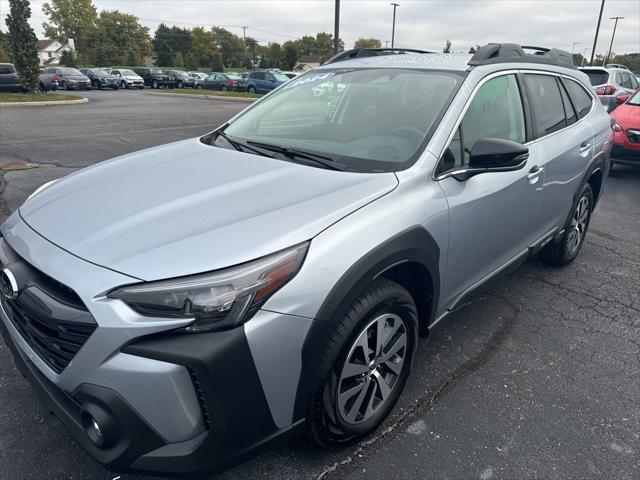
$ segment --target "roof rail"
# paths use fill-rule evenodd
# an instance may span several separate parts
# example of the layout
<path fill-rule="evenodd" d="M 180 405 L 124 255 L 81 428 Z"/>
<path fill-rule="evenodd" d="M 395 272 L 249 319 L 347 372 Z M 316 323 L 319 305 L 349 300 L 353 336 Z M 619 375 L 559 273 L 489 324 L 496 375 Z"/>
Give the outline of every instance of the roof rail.
<path fill-rule="evenodd" d="M 506 43 L 502 44 L 496 43 L 491 43 L 480 47 L 468 63 L 471 66 L 476 66 L 500 63 L 534 63 L 554 65 L 577 69 L 571 54 L 563 50 L 532 46 L 521 46 L 517 44 Z M 524 50 L 531 50 L 535 53 L 528 53 Z"/>
<path fill-rule="evenodd" d="M 620 64 L 610 63 L 603 66 L 606 68 L 616 68 L 623 69 L 629 71 L 629 69 L 627 66 Z"/>
<path fill-rule="evenodd" d="M 411 53 L 417 53 L 422 54 L 435 53 L 433 52 L 415 49 L 397 48 L 356 48 L 346 51 L 340 52 L 322 63 L 322 65 L 326 65 L 342 61 L 359 58 L 388 55 Z"/>

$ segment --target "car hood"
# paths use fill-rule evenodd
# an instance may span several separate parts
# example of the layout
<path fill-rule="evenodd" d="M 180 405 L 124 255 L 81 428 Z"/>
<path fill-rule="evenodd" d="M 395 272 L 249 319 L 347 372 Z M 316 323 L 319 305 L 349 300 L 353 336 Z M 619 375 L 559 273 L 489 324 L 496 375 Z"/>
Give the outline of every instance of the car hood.
<path fill-rule="evenodd" d="M 327 170 L 205 145 L 196 138 L 133 153 L 78 171 L 46 188 L 20 206 L 20 216 L 31 228 L 56 245 L 85 260 L 143 280 L 168 278 L 214 270 L 248 261 L 310 239 L 351 212 L 393 190 L 398 185 L 394 173 L 365 174 Z"/>
<path fill-rule="evenodd" d="M 640 106 L 631 105 L 627 104 L 622 104 L 615 109 L 611 114 L 622 127 L 627 128 L 635 128 L 640 129 Z"/>

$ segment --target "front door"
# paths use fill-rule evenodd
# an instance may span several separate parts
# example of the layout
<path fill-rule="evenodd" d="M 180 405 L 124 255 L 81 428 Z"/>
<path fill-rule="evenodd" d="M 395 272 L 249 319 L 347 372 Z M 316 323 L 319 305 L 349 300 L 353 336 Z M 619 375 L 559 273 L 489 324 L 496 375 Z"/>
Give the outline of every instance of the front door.
<path fill-rule="evenodd" d="M 539 211 L 542 199 L 542 188 L 544 171 L 539 169 L 540 153 L 535 145 L 530 145 L 526 167 L 515 171 L 481 173 L 462 181 L 446 174 L 468 167 L 471 150 L 477 140 L 484 138 L 499 138 L 525 144 L 527 138 L 521 88 L 515 74 L 506 74 L 488 80 L 477 91 L 438 167 L 437 177 L 449 204 L 450 220 L 450 237 L 446 272 L 442 292 L 443 306 L 450 308 L 469 290 L 525 251 L 543 235 L 539 222 Z"/>

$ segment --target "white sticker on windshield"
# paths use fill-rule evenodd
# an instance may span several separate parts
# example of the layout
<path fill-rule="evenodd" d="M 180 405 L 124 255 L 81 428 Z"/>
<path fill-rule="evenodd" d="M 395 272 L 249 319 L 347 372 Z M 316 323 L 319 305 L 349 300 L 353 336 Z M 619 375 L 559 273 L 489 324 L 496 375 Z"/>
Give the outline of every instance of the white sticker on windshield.
<path fill-rule="evenodd" d="M 292 88 L 304 85 L 322 80 L 325 80 L 333 76 L 334 76 L 335 72 L 326 72 L 328 73 L 318 74 L 312 75 L 305 78 L 300 79 L 286 85 L 285 88 Z"/>

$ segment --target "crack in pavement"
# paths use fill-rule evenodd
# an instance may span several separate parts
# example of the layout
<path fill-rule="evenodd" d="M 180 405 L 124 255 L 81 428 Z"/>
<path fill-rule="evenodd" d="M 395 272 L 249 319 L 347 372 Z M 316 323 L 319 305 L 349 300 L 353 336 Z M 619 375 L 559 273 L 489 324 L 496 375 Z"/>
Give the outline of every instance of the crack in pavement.
<path fill-rule="evenodd" d="M 434 388 L 427 390 L 424 395 L 416 399 L 396 421 L 382 431 L 361 442 L 359 447 L 350 455 L 325 468 L 315 479 L 323 480 L 334 473 L 340 468 L 350 464 L 359 457 L 363 457 L 368 448 L 388 438 L 411 417 L 419 411 L 427 412 L 432 409 L 439 400 L 443 396 L 458 383 L 485 365 L 497 352 L 511 332 L 518 317 L 521 309 L 508 299 L 494 293 L 488 293 L 475 302 L 469 302 L 465 305 L 491 299 L 504 302 L 511 315 L 507 315 L 504 321 L 489 339 L 486 344 L 477 355 L 464 362 L 451 373 L 445 376 L 443 380 Z"/>

